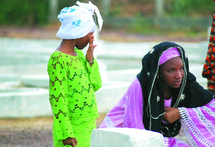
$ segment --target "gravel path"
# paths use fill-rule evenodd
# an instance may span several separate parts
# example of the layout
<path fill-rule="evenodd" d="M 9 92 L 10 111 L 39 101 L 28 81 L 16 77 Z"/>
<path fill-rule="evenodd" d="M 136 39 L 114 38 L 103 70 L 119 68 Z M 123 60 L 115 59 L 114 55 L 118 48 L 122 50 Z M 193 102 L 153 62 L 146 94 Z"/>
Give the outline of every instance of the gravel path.
<path fill-rule="evenodd" d="M 52 128 L 53 117 L 36 117 L 34 118 L 1 118 L 0 121 L 0 147 L 53 147 Z M 99 118 L 97 120 L 96 119 L 97 127 L 99 127 L 105 115 L 101 114 Z"/>
<path fill-rule="evenodd" d="M 52 139 L 52 117 L 40 117 L 36 118 L 4 118 L 0 119 L 0 147 L 51 147 L 53 146 Z"/>
<path fill-rule="evenodd" d="M 52 132 L 52 126 L 53 118 L 51 117 L 36 117 L 34 118 L 1 118 L 0 121 L 0 147 L 53 147 Z M 105 114 L 101 114 L 99 118 L 96 120 L 97 126 L 98 127 L 99 127 L 105 116 Z M 179 139 L 185 140 L 185 137 L 183 133 L 182 133 L 177 136 L 178 140 Z"/>

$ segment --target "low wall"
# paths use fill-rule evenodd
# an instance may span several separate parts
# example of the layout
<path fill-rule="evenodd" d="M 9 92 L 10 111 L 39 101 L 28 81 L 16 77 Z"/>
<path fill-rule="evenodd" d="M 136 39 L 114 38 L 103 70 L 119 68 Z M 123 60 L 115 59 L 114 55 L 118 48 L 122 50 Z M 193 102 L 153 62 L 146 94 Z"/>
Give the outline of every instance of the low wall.
<path fill-rule="evenodd" d="M 32 117 L 37 116 L 52 115 L 48 95 L 48 86 L 47 63 L 51 53 L 52 53 L 54 48 L 60 43 L 59 40 L 44 40 L 22 39 L 0 38 L 1 46 L 2 44 L 0 59 L 0 111 L 0 117 Z M 99 113 L 108 113 L 124 94 L 131 83 L 142 68 L 141 61 L 142 57 L 157 43 L 153 42 L 126 43 L 122 42 L 107 42 L 99 40 L 98 42 L 100 49 L 97 48 L 96 56 L 98 61 L 103 83 L 102 88 L 96 92 L 96 96 L 98 104 Z M 206 55 L 208 42 L 191 43 L 187 42 L 178 42 L 185 49 L 190 62 L 190 70 L 196 77 L 198 82 L 207 89 L 207 79 L 202 79 L 201 72 Z M 40 90 L 35 91 L 35 87 L 40 88 Z M 31 49 L 26 51 L 26 47 Z"/>
<path fill-rule="evenodd" d="M 0 114 L 0 118 L 3 117 L 26 117 L 43 116 L 52 115 L 52 112 L 51 107 L 49 103 L 48 97 L 49 97 L 48 91 L 47 89 L 35 88 L 9 88 L 5 89 L 0 89 Z"/>

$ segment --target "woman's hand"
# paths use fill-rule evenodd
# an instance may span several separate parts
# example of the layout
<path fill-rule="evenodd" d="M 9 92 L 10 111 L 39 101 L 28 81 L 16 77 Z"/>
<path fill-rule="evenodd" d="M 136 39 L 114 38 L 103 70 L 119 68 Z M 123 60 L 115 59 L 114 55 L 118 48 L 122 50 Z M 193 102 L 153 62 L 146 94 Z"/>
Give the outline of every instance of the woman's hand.
<path fill-rule="evenodd" d="M 166 107 L 165 109 L 165 113 L 163 117 L 163 119 L 169 123 L 172 123 L 181 118 L 181 116 L 178 108 L 170 107 Z"/>
<path fill-rule="evenodd" d="M 89 39 L 89 46 L 86 54 L 86 58 L 88 62 L 89 62 L 93 61 L 94 57 L 93 54 L 94 48 L 98 45 L 93 45 L 94 40 L 94 36 L 92 34 Z M 90 65 L 94 64 L 92 63 L 94 62 L 90 63 Z"/>
<path fill-rule="evenodd" d="M 75 147 L 75 145 L 78 146 L 78 142 L 77 142 L 76 138 L 68 138 L 64 140 L 63 139 L 63 144 L 66 145 L 72 145 L 70 146 Z"/>

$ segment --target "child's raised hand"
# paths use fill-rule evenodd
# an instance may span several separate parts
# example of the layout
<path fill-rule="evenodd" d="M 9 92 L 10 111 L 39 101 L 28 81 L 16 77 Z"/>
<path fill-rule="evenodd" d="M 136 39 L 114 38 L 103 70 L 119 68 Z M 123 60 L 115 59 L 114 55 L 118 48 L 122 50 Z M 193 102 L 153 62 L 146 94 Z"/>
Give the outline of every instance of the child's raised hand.
<path fill-rule="evenodd" d="M 94 58 L 93 55 L 94 48 L 98 45 L 93 45 L 94 40 L 94 36 L 92 34 L 89 39 L 89 46 L 86 54 L 86 58 L 88 62 L 92 62 L 90 63 L 92 66 L 93 62 L 90 61 L 93 61 Z"/>
<path fill-rule="evenodd" d="M 72 145 L 70 146 L 75 147 L 75 145 L 78 146 L 78 142 L 77 142 L 76 138 L 68 138 L 64 140 L 63 139 L 63 144 L 66 145 Z"/>

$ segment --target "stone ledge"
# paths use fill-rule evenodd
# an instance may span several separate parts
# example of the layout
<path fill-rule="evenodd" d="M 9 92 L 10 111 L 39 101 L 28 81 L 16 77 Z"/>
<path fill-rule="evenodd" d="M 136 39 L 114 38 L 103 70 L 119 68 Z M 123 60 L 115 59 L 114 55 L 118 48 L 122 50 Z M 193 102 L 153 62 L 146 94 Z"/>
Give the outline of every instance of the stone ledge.
<path fill-rule="evenodd" d="M 28 117 L 47 116 L 51 116 L 52 112 L 49 100 L 49 93 L 47 89 L 37 88 L 8 88 L 4 89 L 0 89 L 0 118 L 7 117 Z"/>
<path fill-rule="evenodd" d="M 162 134 L 159 133 L 146 130 L 143 130 L 131 128 L 103 128 L 101 129 L 94 129 L 92 133 L 91 142 L 91 147 L 164 147 L 164 139 L 162 135 Z"/>

